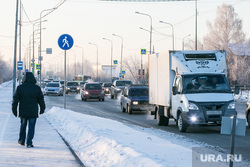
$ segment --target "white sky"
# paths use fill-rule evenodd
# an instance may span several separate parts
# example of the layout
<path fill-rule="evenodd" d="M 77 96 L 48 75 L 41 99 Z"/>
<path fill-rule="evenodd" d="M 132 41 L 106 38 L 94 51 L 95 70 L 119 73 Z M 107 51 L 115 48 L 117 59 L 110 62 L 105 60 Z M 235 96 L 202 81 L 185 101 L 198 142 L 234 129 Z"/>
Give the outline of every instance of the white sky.
<path fill-rule="evenodd" d="M 151 15 L 153 22 L 153 29 L 169 36 L 167 36 L 157 33 L 153 33 L 153 44 L 156 52 L 165 51 L 172 48 L 171 27 L 158 22 L 161 20 L 173 24 L 175 33 L 175 50 L 182 49 L 182 39 L 189 34 L 191 39 L 195 38 L 195 1 L 161 2 L 102 2 L 95 0 L 67 0 L 61 7 L 45 18 L 47 22 L 42 23 L 42 27 L 46 28 L 42 33 L 42 49 L 49 48 L 53 49 L 53 55 L 44 55 L 44 61 L 52 64 L 60 61 L 60 56 L 56 57 L 62 52 L 57 43 L 59 36 L 66 33 L 71 35 L 74 40 L 74 44 L 84 48 L 84 56 L 93 63 L 95 64 L 96 60 L 96 47 L 88 43 L 91 42 L 98 45 L 99 59 L 100 65 L 110 65 L 110 42 L 102 39 L 103 37 L 113 40 L 113 59 L 120 60 L 121 39 L 111 35 L 116 34 L 124 38 L 124 57 L 137 56 L 140 60 L 140 48 L 146 48 L 149 52 L 149 32 L 139 29 L 139 26 L 149 30 L 150 26 L 150 21 L 149 17 L 134 13 L 137 11 Z M 243 21 L 243 29 L 249 39 L 250 16 L 249 12 L 250 0 L 198 0 L 198 39 L 201 39 L 207 33 L 206 24 L 207 20 L 213 21 L 215 17 L 217 6 L 220 6 L 222 3 L 233 4 L 236 12 Z M 16 1 L 4 0 L 0 0 L 0 20 L 1 24 L 0 33 L 0 52 L 7 61 L 14 57 L 14 49 L 15 15 Z M 27 14 L 31 21 L 39 18 L 41 10 L 53 8 L 62 0 L 45 0 L 41 1 L 27 0 L 22 0 L 23 5 Z M 29 42 L 29 38 L 33 31 L 31 25 L 24 24 L 22 31 L 22 57 L 27 53 L 27 47 Z M 76 51 L 77 61 L 81 61 L 82 54 L 81 49 L 73 46 L 72 50 Z M 73 58 L 71 62 L 74 62 L 74 52 L 68 51 L 69 55 Z M 37 39 L 35 55 L 37 58 L 37 45 L 39 41 Z M 27 22 L 27 17 L 23 14 L 23 20 Z"/>

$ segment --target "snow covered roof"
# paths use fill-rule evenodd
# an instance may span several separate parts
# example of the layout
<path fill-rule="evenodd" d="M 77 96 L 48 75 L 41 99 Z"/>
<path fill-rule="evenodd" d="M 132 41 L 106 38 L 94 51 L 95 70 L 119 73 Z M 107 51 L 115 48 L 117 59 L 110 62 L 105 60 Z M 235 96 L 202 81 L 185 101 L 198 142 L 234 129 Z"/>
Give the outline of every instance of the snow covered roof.
<path fill-rule="evenodd" d="M 235 55 L 242 56 L 250 56 L 250 40 L 248 43 L 236 44 L 229 44 L 229 48 Z"/>

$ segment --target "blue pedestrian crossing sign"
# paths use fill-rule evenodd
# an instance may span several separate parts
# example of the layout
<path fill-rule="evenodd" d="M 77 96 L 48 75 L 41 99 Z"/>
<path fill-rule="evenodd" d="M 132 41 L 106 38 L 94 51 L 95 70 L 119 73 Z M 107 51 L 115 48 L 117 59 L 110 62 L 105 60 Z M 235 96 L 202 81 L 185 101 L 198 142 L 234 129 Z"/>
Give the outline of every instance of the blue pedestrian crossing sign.
<path fill-rule="evenodd" d="M 36 70 L 41 70 L 41 65 L 40 64 L 36 64 Z"/>
<path fill-rule="evenodd" d="M 121 73 L 121 75 L 126 75 L 126 71 L 124 70 L 122 70 Z"/>
<path fill-rule="evenodd" d="M 72 47 L 74 42 L 72 37 L 71 36 L 67 34 L 64 34 L 60 36 L 58 40 L 58 44 L 60 48 L 64 50 L 68 50 Z"/>
<path fill-rule="evenodd" d="M 23 62 L 22 61 L 18 61 L 17 64 L 17 70 L 23 70 Z"/>
<path fill-rule="evenodd" d="M 113 60 L 113 64 L 116 65 L 118 64 L 118 61 L 117 60 Z"/>
<path fill-rule="evenodd" d="M 146 55 L 146 49 L 141 49 L 141 55 Z"/>

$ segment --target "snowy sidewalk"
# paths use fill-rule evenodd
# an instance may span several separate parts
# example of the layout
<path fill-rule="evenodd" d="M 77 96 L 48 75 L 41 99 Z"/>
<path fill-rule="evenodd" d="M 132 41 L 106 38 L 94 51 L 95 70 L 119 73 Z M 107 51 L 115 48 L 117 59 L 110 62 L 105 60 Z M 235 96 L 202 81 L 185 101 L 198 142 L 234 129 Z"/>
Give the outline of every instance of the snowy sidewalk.
<path fill-rule="evenodd" d="M 13 116 L 11 109 L 11 93 L 10 86 L 6 87 L 2 85 L 0 87 L 0 149 L 0 167 L 25 167 L 29 166 L 36 167 L 56 167 L 54 166 L 66 167 L 79 166 L 78 163 L 56 131 L 52 127 L 42 114 L 37 120 L 36 127 L 35 136 L 33 140 L 34 148 L 27 148 L 26 146 L 22 146 L 17 143 L 18 139 L 20 123 L 20 119 Z"/>

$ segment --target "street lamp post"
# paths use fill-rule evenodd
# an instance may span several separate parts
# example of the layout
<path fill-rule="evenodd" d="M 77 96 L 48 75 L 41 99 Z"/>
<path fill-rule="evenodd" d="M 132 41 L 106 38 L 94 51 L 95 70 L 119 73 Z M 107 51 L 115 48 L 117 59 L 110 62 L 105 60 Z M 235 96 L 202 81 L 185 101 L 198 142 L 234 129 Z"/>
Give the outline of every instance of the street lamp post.
<path fill-rule="evenodd" d="M 83 65 L 84 55 L 84 51 L 83 47 L 81 47 L 77 45 L 75 47 L 81 48 L 82 50 L 82 76 L 83 74 Z"/>
<path fill-rule="evenodd" d="M 158 21 L 161 23 L 170 25 L 172 28 L 172 39 L 173 49 L 174 51 L 174 28 L 172 24 L 170 23 L 169 23 L 162 21 Z"/>
<path fill-rule="evenodd" d="M 111 42 L 111 83 L 112 81 L 112 63 L 113 59 L 112 61 L 113 57 L 113 42 L 109 39 L 103 38 L 103 39 Z"/>
<path fill-rule="evenodd" d="M 120 69 L 120 73 L 122 73 L 122 63 L 123 49 L 123 37 L 120 36 L 115 34 L 111 34 L 114 36 L 118 37 L 122 39 L 121 48 L 121 58 L 120 62 L 121 60 Z"/>
<path fill-rule="evenodd" d="M 97 75 L 96 73 L 97 77 L 97 83 L 98 81 L 98 45 L 93 43 L 89 42 L 89 44 L 94 45 L 97 47 Z"/>
<path fill-rule="evenodd" d="M 183 36 L 182 45 L 182 50 L 184 50 L 184 42 L 185 38 L 189 37 L 191 34 L 188 35 L 184 37 Z"/>
<path fill-rule="evenodd" d="M 134 13 L 138 14 L 145 15 L 149 17 L 150 17 L 150 55 L 152 52 L 151 53 L 152 49 L 151 51 L 152 45 L 152 17 L 148 14 L 143 13 L 135 11 L 137 12 Z"/>
<path fill-rule="evenodd" d="M 39 61 L 38 59 L 40 66 L 40 74 L 39 78 L 40 82 L 40 88 L 41 86 L 41 78 L 42 74 L 41 70 L 42 72 L 41 58 L 41 54 L 42 50 L 41 52 L 42 47 L 41 49 L 42 45 L 42 43 L 41 36 L 42 38 L 41 31 L 42 33 L 41 29 L 41 25 L 42 21 L 41 22 L 42 17 L 42 13 L 46 11 L 53 10 L 54 8 L 50 9 L 46 9 L 40 12 L 40 40 L 39 55 Z"/>

